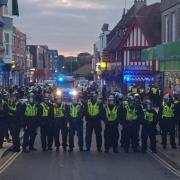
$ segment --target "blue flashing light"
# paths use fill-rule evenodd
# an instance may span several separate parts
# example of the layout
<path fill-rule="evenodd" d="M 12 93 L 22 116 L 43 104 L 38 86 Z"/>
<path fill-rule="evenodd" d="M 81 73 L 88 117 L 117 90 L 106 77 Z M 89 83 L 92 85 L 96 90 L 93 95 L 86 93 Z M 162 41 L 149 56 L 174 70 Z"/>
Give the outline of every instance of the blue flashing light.
<path fill-rule="evenodd" d="M 60 77 L 58 78 L 59 82 L 63 82 L 64 80 L 64 78 L 62 77 Z"/>
<path fill-rule="evenodd" d="M 125 81 L 131 81 L 131 77 L 129 75 L 125 75 L 124 78 Z"/>
<path fill-rule="evenodd" d="M 69 95 L 72 95 L 74 93 L 71 91 L 69 91 Z"/>

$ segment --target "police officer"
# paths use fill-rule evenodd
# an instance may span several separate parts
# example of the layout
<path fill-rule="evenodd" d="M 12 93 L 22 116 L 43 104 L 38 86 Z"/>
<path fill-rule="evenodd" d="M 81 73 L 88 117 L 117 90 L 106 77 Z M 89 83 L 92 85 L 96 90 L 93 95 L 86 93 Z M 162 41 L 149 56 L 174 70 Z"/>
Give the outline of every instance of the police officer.
<path fill-rule="evenodd" d="M 7 104 L 4 100 L 1 92 L 0 94 L 0 150 L 3 146 L 3 143 L 4 139 L 6 126 L 6 122 L 8 110 Z"/>
<path fill-rule="evenodd" d="M 69 106 L 68 114 L 69 128 L 69 150 L 70 152 L 73 151 L 74 145 L 74 137 L 77 132 L 78 140 L 79 149 L 82 153 L 83 149 L 83 111 L 84 113 L 83 107 L 81 103 L 78 103 L 78 101 L 76 97 L 75 98 L 74 96 L 73 101 Z"/>
<path fill-rule="evenodd" d="M 87 151 L 90 151 L 91 147 L 92 136 L 93 130 L 95 131 L 96 139 L 96 143 L 98 152 L 102 152 L 102 133 L 101 135 L 102 131 L 101 119 L 102 107 L 103 107 L 101 103 L 99 103 L 97 99 L 98 95 L 94 92 L 91 94 L 91 98 L 85 106 L 85 110 L 86 126 L 86 145 Z"/>
<path fill-rule="evenodd" d="M 112 94 L 108 99 L 108 103 L 104 108 L 104 114 L 103 118 L 105 125 L 104 136 L 104 140 L 105 152 L 108 153 L 111 146 L 113 149 L 114 153 L 118 153 L 118 148 L 119 130 L 118 130 L 120 119 L 119 120 L 120 116 L 119 106 L 116 105 L 114 96 Z"/>
<path fill-rule="evenodd" d="M 157 118 L 157 114 L 155 110 L 152 108 L 152 104 L 150 100 L 145 100 L 144 103 L 144 117 L 142 123 L 142 130 L 141 134 L 142 144 L 142 152 L 145 153 L 147 149 L 147 143 L 148 137 L 150 140 L 151 147 L 150 145 L 150 147 L 152 152 L 155 153 L 156 153 L 156 126 L 158 122 Z"/>
<path fill-rule="evenodd" d="M 174 98 L 175 112 L 175 119 L 177 123 L 178 135 L 178 144 L 180 149 L 180 98 L 178 94 L 176 94 Z"/>
<path fill-rule="evenodd" d="M 128 105 L 125 106 L 123 110 L 122 116 L 122 122 L 121 124 L 123 125 L 124 133 L 123 131 L 124 137 L 124 149 L 127 154 L 129 152 L 129 148 L 131 142 L 132 143 L 132 147 L 134 151 L 135 152 L 139 152 L 138 147 L 138 142 L 139 126 L 139 122 L 141 118 L 142 114 L 141 113 L 138 109 L 135 104 L 134 98 L 133 97 L 129 98 L 128 99 Z"/>
<path fill-rule="evenodd" d="M 175 117 L 175 108 L 173 103 L 173 99 L 169 96 L 168 95 L 164 96 L 164 102 L 162 106 L 161 106 L 159 110 L 158 117 L 162 133 L 162 144 L 164 149 L 166 149 L 167 143 L 167 136 L 169 132 L 170 138 L 170 143 L 173 149 L 176 149 L 177 147 L 175 141 L 175 128 L 176 124 Z"/>
<path fill-rule="evenodd" d="M 15 91 L 11 96 L 8 103 L 8 118 L 10 130 L 13 142 L 13 146 L 12 151 L 17 152 L 21 151 L 20 150 L 20 136 L 21 120 L 20 115 L 22 114 L 21 109 L 21 105 L 17 100 L 17 94 Z"/>
<path fill-rule="evenodd" d="M 51 103 L 49 103 L 49 94 L 45 93 L 44 101 L 41 102 L 38 106 L 38 110 L 37 115 L 39 119 L 40 123 L 40 124 L 41 142 L 43 151 L 47 151 L 47 149 L 48 147 L 48 150 L 52 150 L 53 138 L 53 123 L 52 119 L 53 113 L 53 108 Z"/>
<path fill-rule="evenodd" d="M 34 95 L 35 94 L 31 93 L 28 98 L 28 102 L 23 105 L 24 123 L 23 121 L 24 129 L 23 146 L 23 152 L 28 152 L 27 147 L 28 147 L 30 151 L 36 151 L 36 148 L 34 148 L 34 144 L 36 135 L 36 129 L 38 125 L 37 120 L 37 104 L 35 102 Z"/>
<path fill-rule="evenodd" d="M 60 145 L 60 130 L 61 132 L 62 138 L 62 142 L 63 150 L 66 151 L 67 147 L 67 136 L 68 132 L 67 123 L 67 108 L 65 104 L 61 101 L 61 97 L 56 96 L 55 99 L 55 101 L 53 105 L 53 130 L 54 138 L 56 149 L 56 151 L 59 151 Z"/>

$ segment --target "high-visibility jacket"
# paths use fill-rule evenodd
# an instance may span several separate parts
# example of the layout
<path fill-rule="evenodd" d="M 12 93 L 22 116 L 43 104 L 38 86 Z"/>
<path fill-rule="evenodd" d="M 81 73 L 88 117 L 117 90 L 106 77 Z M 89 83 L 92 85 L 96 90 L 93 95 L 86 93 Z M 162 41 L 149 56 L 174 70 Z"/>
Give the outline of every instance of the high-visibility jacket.
<path fill-rule="evenodd" d="M 2 100 L 0 104 L 0 110 L 3 111 L 4 110 L 4 106 L 5 102 Z"/>
<path fill-rule="evenodd" d="M 152 93 L 155 95 L 157 92 L 157 88 L 152 88 Z"/>
<path fill-rule="evenodd" d="M 175 99 L 174 102 L 175 105 L 179 103 L 179 101 Z"/>
<path fill-rule="evenodd" d="M 92 104 L 92 102 L 88 102 L 88 112 L 90 116 L 97 116 L 99 113 L 100 110 L 99 107 L 100 109 L 99 104 L 97 101 L 95 104 Z"/>
<path fill-rule="evenodd" d="M 173 104 L 170 106 L 169 106 L 165 104 L 164 106 L 163 104 L 163 108 L 162 117 L 165 118 L 170 118 L 174 117 L 174 104 Z"/>
<path fill-rule="evenodd" d="M 16 115 L 14 114 L 17 110 L 17 108 L 18 102 L 14 103 L 10 103 L 8 104 L 9 110 L 8 114 L 11 116 L 12 116 Z M 14 113 L 13 114 L 13 112 L 14 112 Z"/>
<path fill-rule="evenodd" d="M 50 109 L 48 105 L 45 103 L 41 103 L 41 105 L 43 109 L 42 117 L 43 116 L 44 117 L 48 117 L 49 113 L 49 109 Z"/>
<path fill-rule="evenodd" d="M 118 108 L 116 106 L 111 110 L 108 105 L 105 110 L 106 110 L 106 116 L 107 120 L 112 122 L 116 120 L 118 116 Z"/>
<path fill-rule="evenodd" d="M 139 91 L 138 90 L 136 87 L 132 87 L 131 90 L 132 93 L 135 94 Z"/>
<path fill-rule="evenodd" d="M 78 116 L 79 110 L 80 112 L 81 105 L 78 104 L 76 105 L 71 104 L 70 107 L 70 116 L 73 118 L 77 118 Z"/>
<path fill-rule="evenodd" d="M 27 103 L 26 105 L 25 114 L 26 117 L 35 117 L 37 114 L 37 108 L 36 104 L 31 104 Z"/>
<path fill-rule="evenodd" d="M 136 120 L 138 116 L 137 115 L 136 109 L 134 109 L 136 108 L 132 109 L 128 106 L 126 106 L 126 112 L 127 110 L 126 119 L 128 121 L 132 121 Z"/>
<path fill-rule="evenodd" d="M 145 120 L 149 122 L 153 122 L 154 118 L 154 113 L 148 112 L 149 111 L 144 111 L 145 116 Z"/>
<path fill-rule="evenodd" d="M 66 105 L 62 104 L 59 106 L 54 106 L 54 118 L 61 118 L 65 116 L 65 106 Z"/>

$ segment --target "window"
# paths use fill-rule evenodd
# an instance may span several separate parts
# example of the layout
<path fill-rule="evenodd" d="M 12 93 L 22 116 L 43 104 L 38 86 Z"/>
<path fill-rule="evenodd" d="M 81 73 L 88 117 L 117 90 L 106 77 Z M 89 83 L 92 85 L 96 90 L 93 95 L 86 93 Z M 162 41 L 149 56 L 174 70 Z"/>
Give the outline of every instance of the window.
<path fill-rule="evenodd" d="M 5 33 L 4 35 L 5 45 L 5 52 L 6 56 L 9 56 L 10 54 L 10 34 L 9 33 Z"/>
<path fill-rule="evenodd" d="M 176 18 L 175 13 L 172 13 L 172 41 L 174 42 L 176 39 Z"/>
<path fill-rule="evenodd" d="M 169 28 L 169 19 L 167 14 L 165 17 L 165 42 L 168 42 L 169 38 L 168 40 Z"/>
<path fill-rule="evenodd" d="M 135 61 L 136 59 L 136 61 L 141 60 L 141 51 L 139 50 L 131 50 L 130 53 L 130 59 L 131 61 Z"/>
<path fill-rule="evenodd" d="M 9 13 L 9 9 L 7 4 L 5 7 L 4 5 L 4 15 L 8 15 Z"/>

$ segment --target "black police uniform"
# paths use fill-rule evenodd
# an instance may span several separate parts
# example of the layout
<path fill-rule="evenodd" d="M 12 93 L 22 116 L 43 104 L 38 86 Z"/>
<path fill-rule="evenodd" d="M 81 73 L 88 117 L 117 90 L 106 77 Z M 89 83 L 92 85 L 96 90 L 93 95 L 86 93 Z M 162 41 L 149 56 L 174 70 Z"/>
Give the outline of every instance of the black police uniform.
<path fill-rule="evenodd" d="M 101 122 L 102 116 L 103 108 L 102 104 L 96 101 L 97 102 L 92 102 L 90 101 L 86 104 L 85 109 L 86 127 L 86 145 L 87 151 L 90 151 L 91 147 L 92 136 L 93 130 L 95 131 L 96 139 L 97 150 L 100 152 L 103 150 L 101 150 L 102 146 L 102 126 Z M 90 109 L 90 105 L 92 105 L 92 114 L 90 114 L 89 109 Z M 98 108 L 98 113 L 94 115 L 93 112 L 94 110 L 95 112 Z M 94 109 L 96 105 L 97 109 Z"/>
<path fill-rule="evenodd" d="M 53 108 L 51 103 L 45 103 L 43 102 L 38 105 L 38 110 L 37 115 L 39 120 L 40 126 L 41 139 L 42 147 L 43 151 L 46 151 L 48 146 L 48 150 L 52 150 L 53 138 Z"/>
<path fill-rule="evenodd" d="M 20 150 L 20 135 L 21 121 L 21 117 L 20 117 L 22 113 L 21 110 L 21 104 L 17 102 L 13 102 L 9 101 L 8 104 L 8 119 L 9 123 L 10 131 L 12 137 L 13 143 L 13 149 L 15 152 L 19 152 Z"/>
<path fill-rule="evenodd" d="M 146 110 L 144 110 L 144 117 L 142 123 L 142 130 L 141 134 L 142 144 L 142 152 L 146 152 L 147 148 L 147 141 L 149 137 L 150 140 L 151 147 L 150 145 L 150 147 L 152 152 L 155 153 L 156 153 L 156 130 L 157 132 L 156 126 L 158 122 L 157 115 L 156 111 L 152 109 L 148 111 Z"/>
<path fill-rule="evenodd" d="M 62 140 L 62 144 L 64 151 L 66 151 L 67 145 L 67 136 L 68 132 L 67 123 L 67 109 L 66 105 L 65 105 L 62 103 L 57 104 L 59 103 L 53 105 L 53 133 L 56 149 L 58 152 L 60 145 L 60 132 L 61 130 Z"/>
<path fill-rule="evenodd" d="M 69 145 L 70 151 L 72 151 L 74 147 L 74 137 L 77 132 L 78 140 L 79 150 L 82 151 L 83 151 L 83 114 L 84 110 L 82 104 L 76 103 L 71 103 L 73 104 L 69 105 L 68 113 L 69 129 Z"/>
<path fill-rule="evenodd" d="M 30 102 L 26 103 L 23 107 L 23 112 L 24 116 L 23 121 L 24 130 L 23 145 L 22 145 L 24 150 L 27 148 L 25 147 L 29 147 L 29 150 L 35 150 L 34 146 L 36 135 L 36 130 L 38 126 L 37 117 L 37 105 L 34 103 L 28 103 Z"/>
<path fill-rule="evenodd" d="M 118 130 L 120 119 L 120 110 L 118 106 L 114 105 L 107 105 L 104 109 L 103 116 L 103 120 L 105 124 L 104 137 L 104 143 L 105 151 L 108 152 L 110 148 L 111 147 L 112 147 L 114 152 L 116 153 L 119 151 L 117 150 L 118 148 L 119 130 Z"/>
<path fill-rule="evenodd" d="M 172 147 L 172 148 L 176 148 L 175 135 L 175 129 L 176 123 L 175 114 L 174 116 L 175 111 L 174 104 L 172 103 L 168 105 L 166 104 L 161 106 L 158 113 L 158 117 L 160 126 L 162 133 L 162 142 L 163 148 L 166 148 L 167 142 L 167 136 L 169 132 L 170 138 L 170 143 Z"/>
<path fill-rule="evenodd" d="M 2 148 L 5 134 L 6 132 L 5 133 L 6 126 L 6 122 L 7 124 L 6 119 L 7 119 L 8 107 L 5 101 L 1 99 L 0 102 L 0 148 Z"/>

